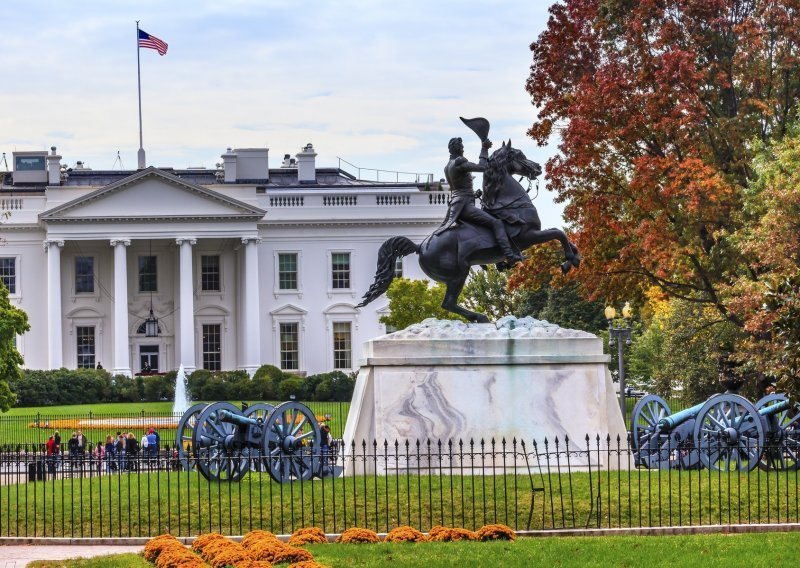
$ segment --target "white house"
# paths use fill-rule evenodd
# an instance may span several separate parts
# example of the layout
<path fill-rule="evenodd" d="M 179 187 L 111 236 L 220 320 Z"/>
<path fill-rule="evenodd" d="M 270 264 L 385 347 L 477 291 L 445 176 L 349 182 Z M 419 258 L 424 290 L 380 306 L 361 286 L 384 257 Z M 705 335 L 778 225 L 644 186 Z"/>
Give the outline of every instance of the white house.
<path fill-rule="evenodd" d="M 379 246 L 390 236 L 403 235 L 418 243 L 440 223 L 446 212 L 447 193 L 422 190 L 426 179 L 403 183 L 364 182 L 338 168 L 316 168 L 314 148 L 309 144 L 279 168 L 269 169 L 267 149 L 228 149 L 218 170 L 148 168 L 136 171 L 94 171 L 84 167 L 66 168 L 55 151 L 13 152 L 13 172 L 0 173 L 0 209 L 8 214 L 0 226 L 0 277 L 9 289 L 12 302 L 27 312 L 32 329 L 16 341 L 28 368 L 93 367 L 100 363 L 111 372 L 131 375 L 147 365 L 154 370 L 187 369 L 244 369 L 251 373 L 262 364 L 272 364 L 288 371 L 311 374 L 337 369 L 356 370 L 363 341 L 387 332 L 378 320 L 388 305 L 384 299 L 359 310 L 355 307 L 373 279 Z M 398 268 L 408 278 L 425 278 L 412 254 Z"/>

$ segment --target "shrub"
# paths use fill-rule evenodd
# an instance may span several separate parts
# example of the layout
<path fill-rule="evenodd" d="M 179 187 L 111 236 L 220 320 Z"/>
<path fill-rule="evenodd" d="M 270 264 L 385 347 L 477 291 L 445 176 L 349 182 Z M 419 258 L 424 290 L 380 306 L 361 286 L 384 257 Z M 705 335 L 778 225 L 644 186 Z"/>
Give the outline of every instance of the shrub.
<path fill-rule="evenodd" d="M 273 533 L 263 530 L 257 529 L 247 533 L 242 539 L 241 544 L 246 548 L 250 548 L 259 543 L 267 542 L 274 543 L 282 543 Z"/>
<path fill-rule="evenodd" d="M 175 546 L 179 546 L 183 547 L 177 538 L 169 534 L 163 534 L 165 535 L 160 535 L 148 541 L 145 546 L 143 553 L 144 557 L 147 561 L 154 562 L 161 552 L 167 548 Z"/>
<path fill-rule="evenodd" d="M 305 397 L 305 391 L 303 378 L 293 377 L 281 381 L 278 387 L 278 396 L 280 400 L 289 400 L 291 395 L 295 395 L 298 400 L 303 400 Z"/>
<path fill-rule="evenodd" d="M 508 526 L 500 524 L 490 524 L 482 527 L 476 532 L 477 539 L 482 541 L 499 540 L 504 540 L 513 541 L 517 538 L 515 532 Z"/>
<path fill-rule="evenodd" d="M 283 547 L 277 549 L 272 561 L 274 564 L 283 563 L 294 563 L 313 560 L 313 555 L 307 550 L 286 545 L 281 546 Z"/>
<path fill-rule="evenodd" d="M 365 529 L 354 527 L 347 529 L 336 539 L 336 543 L 379 543 L 379 535 L 370 529 Z"/>
<path fill-rule="evenodd" d="M 428 540 L 424 534 L 415 528 L 408 526 L 401 526 L 393 529 L 389 532 L 384 540 L 386 542 L 424 542 Z"/>
<path fill-rule="evenodd" d="M 314 560 L 306 560 L 304 561 L 296 562 L 289 565 L 288 568 L 329 568 L 328 566 L 321 564 Z"/>
<path fill-rule="evenodd" d="M 462 528 L 449 528 L 437 525 L 431 528 L 428 535 L 430 541 L 441 542 L 445 542 L 466 540 L 470 541 L 478 539 L 476 533 Z"/>
<path fill-rule="evenodd" d="M 289 545 L 296 546 L 302 546 L 309 543 L 316 544 L 321 544 L 329 542 L 323 530 L 317 527 L 300 528 L 294 532 L 288 542 Z"/>

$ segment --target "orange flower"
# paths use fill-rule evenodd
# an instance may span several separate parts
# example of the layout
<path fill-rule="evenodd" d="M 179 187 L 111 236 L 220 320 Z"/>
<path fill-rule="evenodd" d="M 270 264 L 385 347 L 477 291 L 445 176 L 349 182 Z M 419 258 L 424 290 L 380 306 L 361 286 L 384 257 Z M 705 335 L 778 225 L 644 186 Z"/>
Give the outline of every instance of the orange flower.
<path fill-rule="evenodd" d="M 271 542 L 281 542 L 273 533 L 263 530 L 257 529 L 247 533 L 242 539 L 241 544 L 246 548 L 250 548 L 257 543 L 268 541 Z"/>
<path fill-rule="evenodd" d="M 288 542 L 289 545 L 296 546 L 302 546 L 310 543 L 319 544 L 323 544 L 328 542 L 326 535 L 322 529 L 315 527 L 310 527 L 306 528 L 301 528 L 294 532 Z"/>
<path fill-rule="evenodd" d="M 281 563 L 294 563 L 313 560 L 313 556 L 308 550 L 293 547 L 286 545 L 285 546 L 277 550 L 273 559 L 272 562 L 276 564 Z"/>
<path fill-rule="evenodd" d="M 353 527 L 346 530 L 336 539 L 336 542 L 347 543 L 379 543 L 379 535 L 370 529 L 365 529 Z"/>
<path fill-rule="evenodd" d="M 144 548 L 144 557 L 147 561 L 154 562 L 163 550 L 176 546 L 184 547 L 173 535 L 165 534 L 153 538 L 147 542 Z"/>
<path fill-rule="evenodd" d="M 296 562 L 289 565 L 288 568 L 329 568 L 328 566 L 320 564 L 314 560 L 306 560 L 304 561 Z"/>
<path fill-rule="evenodd" d="M 426 536 L 421 532 L 414 528 L 409 526 L 401 526 L 393 529 L 388 533 L 383 542 L 424 542 L 428 540 Z"/>
<path fill-rule="evenodd" d="M 477 536 L 474 532 L 461 528 L 450 528 L 439 526 L 434 526 L 429 532 L 429 539 L 432 541 L 445 542 L 449 541 L 476 540 Z"/>
<path fill-rule="evenodd" d="M 477 531 L 477 538 L 482 541 L 499 540 L 504 540 L 513 541 L 517 538 L 515 532 L 508 526 L 500 524 L 490 524 L 482 527 Z"/>

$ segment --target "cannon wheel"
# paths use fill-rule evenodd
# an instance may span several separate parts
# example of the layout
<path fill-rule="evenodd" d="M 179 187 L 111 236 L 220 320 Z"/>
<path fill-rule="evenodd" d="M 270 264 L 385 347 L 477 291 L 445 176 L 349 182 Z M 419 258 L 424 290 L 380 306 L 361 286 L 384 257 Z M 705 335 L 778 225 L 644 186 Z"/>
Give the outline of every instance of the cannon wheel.
<path fill-rule="evenodd" d="M 321 429 L 314 414 L 305 405 L 295 402 L 285 402 L 276 407 L 266 420 L 264 442 L 264 456 L 269 474 L 275 480 L 282 483 L 293 480 L 308 480 L 320 473 L 321 455 Z"/>
<path fill-rule="evenodd" d="M 190 459 L 194 456 L 193 449 L 193 433 L 199 416 L 206 407 L 207 403 L 197 403 L 186 410 L 179 421 L 176 432 L 176 440 L 175 444 L 177 449 L 179 461 L 184 470 L 188 471 L 197 465 Z"/>
<path fill-rule="evenodd" d="M 198 462 L 198 467 L 202 475 L 212 481 L 239 481 L 247 472 L 249 468 L 249 459 L 237 444 L 237 425 L 222 421 L 219 416 L 220 410 L 226 410 L 234 414 L 243 414 L 236 406 L 227 402 L 217 402 L 208 405 L 199 415 L 193 433 L 193 446 Z"/>
<path fill-rule="evenodd" d="M 701 463 L 707 468 L 720 471 L 749 471 L 756 467 L 760 460 L 765 441 L 763 424 L 754 405 L 741 396 L 732 394 L 721 394 L 710 399 L 699 411 L 694 430 L 694 439 Z"/>
<path fill-rule="evenodd" d="M 261 419 L 265 423 L 270 414 L 275 410 L 275 407 L 268 403 L 260 402 L 252 405 L 245 410 L 244 416 L 251 418 Z M 259 448 L 247 448 L 243 451 L 250 457 L 250 469 L 253 471 L 264 472 L 268 470 L 267 463 L 262 454 L 263 450 L 260 446 Z"/>
<path fill-rule="evenodd" d="M 764 422 L 767 427 L 765 432 L 766 440 L 766 446 L 759 462 L 759 468 L 767 470 L 783 470 L 794 471 L 800 469 L 800 405 L 794 404 L 788 409 L 764 418 Z M 760 399 L 755 405 L 758 410 L 789 399 L 783 394 L 770 394 Z"/>
<path fill-rule="evenodd" d="M 656 431 L 656 427 L 659 420 L 671 414 L 669 406 L 664 399 L 655 394 L 650 394 L 640 399 L 636 404 L 633 410 L 631 421 L 631 441 L 634 452 L 639 452 L 643 443 L 648 444 L 650 439 Z"/>

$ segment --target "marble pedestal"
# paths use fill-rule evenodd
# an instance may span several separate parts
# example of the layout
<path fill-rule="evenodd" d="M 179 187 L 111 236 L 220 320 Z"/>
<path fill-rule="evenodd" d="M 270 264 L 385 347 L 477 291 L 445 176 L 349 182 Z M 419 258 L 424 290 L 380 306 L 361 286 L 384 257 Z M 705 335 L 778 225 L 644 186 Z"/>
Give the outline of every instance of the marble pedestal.
<path fill-rule="evenodd" d="M 570 449 L 582 453 L 570 455 L 571 468 L 628 466 L 605 452 L 607 435 L 615 448 L 618 435 L 625 449 L 626 431 L 607 366 L 610 357 L 603 353 L 602 340 L 590 333 L 562 328 L 530 318 L 505 318 L 494 324 L 467 324 L 451 321 L 429 320 L 398 332 L 367 341 L 344 434 L 345 452 L 357 456 L 356 467 L 347 467 L 345 473 L 390 473 L 433 468 L 445 474 L 457 468 L 459 473 L 498 473 L 498 467 L 533 469 L 547 465 L 543 454 L 545 437 L 552 452 L 558 437 L 561 451 L 568 436 Z M 471 452 L 490 454 L 494 440 L 494 455 L 450 459 L 450 453 Z M 378 458 L 360 459 L 365 450 L 370 456 L 374 453 L 376 441 Z M 587 456 L 587 434 L 593 452 Z M 384 442 L 388 443 L 389 456 L 384 458 Z M 601 452 L 596 451 L 599 434 Z"/>

